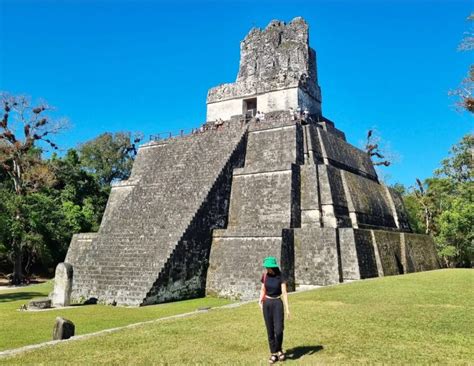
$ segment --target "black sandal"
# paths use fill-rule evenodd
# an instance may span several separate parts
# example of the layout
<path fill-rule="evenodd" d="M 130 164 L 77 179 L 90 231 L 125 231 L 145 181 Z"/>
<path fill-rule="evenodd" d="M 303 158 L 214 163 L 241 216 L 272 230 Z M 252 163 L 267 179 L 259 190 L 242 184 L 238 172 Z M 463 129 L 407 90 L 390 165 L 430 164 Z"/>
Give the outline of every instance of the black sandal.
<path fill-rule="evenodd" d="M 279 361 L 284 361 L 286 360 L 286 356 L 281 350 L 278 354 L 278 357 Z"/>
<path fill-rule="evenodd" d="M 277 355 L 273 354 L 272 354 L 269 359 L 269 363 L 272 364 L 276 363 L 278 360 L 279 359 Z"/>

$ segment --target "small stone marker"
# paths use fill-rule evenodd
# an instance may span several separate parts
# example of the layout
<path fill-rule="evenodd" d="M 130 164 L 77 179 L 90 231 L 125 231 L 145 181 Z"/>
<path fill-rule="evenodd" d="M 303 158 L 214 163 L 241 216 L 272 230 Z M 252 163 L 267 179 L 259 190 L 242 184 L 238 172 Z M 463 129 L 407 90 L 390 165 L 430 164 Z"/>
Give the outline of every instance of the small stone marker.
<path fill-rule="evenodd" d="M 212 308 L 209 306 L 205 307 L 199 307 L 198 306 L 197 311 L 208 311 Z"/>
<path fill-rule="evenodd" d="M 39 310 L 51 308 L 52 301 L 48 298 L 40 298 L 42 299 L 37 299 L 29 301 L 27 308 L 29 310 Z"/>
<path fill-rule="evenodd" d="M 53 331 L 53 340 L 61 340 L 68 339 L 74 336 L 75 332 L 75 326 L 73 322 L 67 319 L 61 317 L 57 317 L 55 321 L 55 325 Z"/>
<path fill-rule="evenodd" d="M 71 264 L 67 263 L 59 263 L 56 268 L 55 275 L 55 283 L 54 290 L 52 298 L 52 305 L 55 307 L 62 307 L 70 305 L 72 286 L 73 274 L 73 268 Z"/>

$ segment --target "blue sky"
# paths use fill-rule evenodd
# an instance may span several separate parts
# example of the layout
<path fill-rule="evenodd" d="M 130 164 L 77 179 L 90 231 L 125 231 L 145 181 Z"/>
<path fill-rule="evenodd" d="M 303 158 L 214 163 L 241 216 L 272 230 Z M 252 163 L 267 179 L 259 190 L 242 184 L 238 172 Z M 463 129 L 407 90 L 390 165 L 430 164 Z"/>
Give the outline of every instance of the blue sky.
<path fill-rule="evenodd" d="M 412 186 L 415 177 L 429 177 L 453 144 L 473 129 L 473 117 L 454 110 L 448 91 L 456 87 L 466 74 L 474 53 L 460 53 L 456 49 L 469 25 L 465 18 L 474 10 L 473 2 L 460 0 L 322 1 L 110 1 L 50 1 L 0 0 L 0 90 L 43 98 L 56 107 L 58 115 L 68 117 L 72 127 L 55 139 L 64 150 L 108 131 L 143 131 L 145 135 L 199 126 L 205 119 L 207 89 L 218 84 L 235 81 L 239 60 L 239 43 L 253 26 L 264 27 L 273 19 L 289 21 L 296 16 L 303 16 L 310 25 L 310 44 L 317 51 L 319 80 L 323 96 L 323 113 L 345 132 L 349 142 L 359 147 L 368 129 L 375 127 L 397 159 L 391 167 L 383 169 L 390 183 L 400 182 Z"/>

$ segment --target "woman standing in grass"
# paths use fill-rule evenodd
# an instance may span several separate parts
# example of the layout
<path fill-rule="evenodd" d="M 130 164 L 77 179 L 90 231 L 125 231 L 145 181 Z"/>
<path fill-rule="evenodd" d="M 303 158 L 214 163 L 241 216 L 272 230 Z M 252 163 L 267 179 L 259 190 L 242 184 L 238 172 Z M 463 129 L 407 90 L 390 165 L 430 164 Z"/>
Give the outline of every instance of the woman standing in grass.
<path fill-rule="evenodd" d="M 288 303 L 286 280 L 279 268 L 275 257 L 268 257 L 264 259 L 263 265 L 267 270 L 262 276 L 261 280 L 262 284 L 261 289 L 259 304 L 262 309 L 268 336 L 269 345 L 271 353 L 269 361 L 272 364 L 279 360 L 284 361 L 286 357 L 282 350 L 284 323 L 284 308 L 288 319 L 290 314 Z"/>

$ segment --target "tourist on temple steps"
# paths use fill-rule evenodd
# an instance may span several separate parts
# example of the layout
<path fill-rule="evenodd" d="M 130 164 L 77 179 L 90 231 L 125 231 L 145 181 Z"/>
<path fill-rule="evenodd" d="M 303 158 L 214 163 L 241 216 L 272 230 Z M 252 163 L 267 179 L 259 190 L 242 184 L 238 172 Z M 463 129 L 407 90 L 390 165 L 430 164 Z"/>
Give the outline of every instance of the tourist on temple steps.
<path fill-rule="evenodd" d="M 262 310 L 267 331 L 268 339 L 271 355 L 268 362 L 272 364 L 278 361 L 284 361 L 286 357 L 282 350 L 284 323 L 284 309 L 288 319 L 290 315 L 288 301 L 286 279 L 279 269 L 277 261 L 275 257 L 268 257 L 264 259 L 263 264 L 266 270 L 261 279 L 262 284 L 261 288 L 259 304 Z"/>

